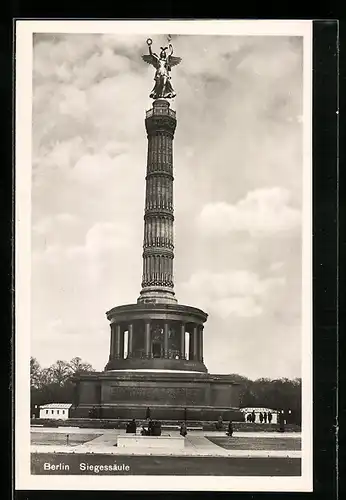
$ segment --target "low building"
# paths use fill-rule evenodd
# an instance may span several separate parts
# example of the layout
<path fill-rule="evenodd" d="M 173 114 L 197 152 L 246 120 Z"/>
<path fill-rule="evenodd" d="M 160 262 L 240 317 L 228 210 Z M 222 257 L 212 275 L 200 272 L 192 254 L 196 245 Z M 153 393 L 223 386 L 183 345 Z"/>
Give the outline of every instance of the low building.
<path fill-rule="evenodd" d="M 250 408 L 240 408 L 240 412 L 244 413 L 245 421 L 245 422 L 249 420 L 248 419 L 249 415 L 255 414 L 255 423 L 260 423 L 260 415 L 262 412 L 262 415 L 266 414 L 268 418 L 269 412 L 272 416 L 271 423 L 274 424 L 278 423 L 278 411 L 276 410 L 265 408 L 256 407 Z M 268 419 L 267 417 L 267 422 L 263 421 L 262 423 L 269 423 Z"/>
<path fill-rule="evenodd" d="M 69 418 L 69 414 L 72 403 L 48 403 L 50 404 L 40 405 L 40 414 L 39 418 L 44 419 L 65 419 Z"/>

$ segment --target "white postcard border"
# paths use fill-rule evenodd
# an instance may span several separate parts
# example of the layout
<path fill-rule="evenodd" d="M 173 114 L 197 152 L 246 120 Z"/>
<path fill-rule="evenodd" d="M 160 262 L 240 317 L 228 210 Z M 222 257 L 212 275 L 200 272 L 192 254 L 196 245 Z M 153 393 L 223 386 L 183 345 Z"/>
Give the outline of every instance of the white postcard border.
<path fill-rule="evenodd" d="M 15 178 L 15 340 L 15 488 L 23 490 L 89 490 L 236 491 L 312 491 L 312 21 L 307 20 L 203 21 L 79 21 L 72 20 L 54 21 L 17 20 L 16 25 L 16 53 Z M 172 476 L 64 476 L 39 476 L 30 474 L 30 362 L 30 341 L 31 309 L 30 288 L 31 266 L 31 173 L 32 151 L 31 140 L 32 118 L 32 66 L 33 52 L 32 35 L 36 33 L 85 33 L 160 34 L 164 33 L 205 35 L 300 36 L 304 37 L 304 95 L 303 132 L 304 136 L 303 187 L 303 205 L 302 328 L 302 477 L 256 477 L 182 476 L 172 482 Z"/>

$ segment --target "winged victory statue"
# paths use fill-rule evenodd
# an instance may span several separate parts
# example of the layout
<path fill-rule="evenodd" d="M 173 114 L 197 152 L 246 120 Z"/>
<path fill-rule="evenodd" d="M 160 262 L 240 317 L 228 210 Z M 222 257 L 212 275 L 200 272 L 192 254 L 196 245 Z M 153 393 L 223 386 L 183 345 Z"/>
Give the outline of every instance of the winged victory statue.
<path fill-rule="evenodd" d="M 151 46 L 153 41 L 149 38 L 147 42 L 149 50 L 149 54 L 141 56 L 146 63 L 153 65 L 156 70 L 154 80 L 155 84 L 150 94 L 150 98 L 154 99 L 163 98 L 174 98 L 176 94 L 172 86 L 170 72 L 172 67 L 178 65 L 181 61 L 180 57 L 173 56 L 173 46 L 169 42 L 168 47 L 160 47 L 161 51 L 159 56 L 153 52 Z"/>

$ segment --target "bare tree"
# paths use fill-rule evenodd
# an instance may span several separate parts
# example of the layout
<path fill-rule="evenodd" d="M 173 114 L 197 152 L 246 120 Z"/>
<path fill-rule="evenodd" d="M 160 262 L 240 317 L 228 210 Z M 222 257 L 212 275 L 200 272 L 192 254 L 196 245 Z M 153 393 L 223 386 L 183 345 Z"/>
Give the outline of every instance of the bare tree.
<path fill-rule="evenodd" d="M 84 372 L 90 372 L 95 371 L 90 363 L 86 362 L 83 362 L 81 358 L 79 357 L 74 357 L 69 363 L 69 365 L 73 374 L 76 374 Z"/>
<path fill-rule="evenodd" d="M 48 369 L 51 371 L 52 378 L 52 382 L 58 385 L 62 386 L 69 379 L 72 374 L 72 371 L 69 363 L 65 361 L 61 360 L 59 360 Z"/>
<path fill-rule="evenodd" d="M 41 385 L 41 374 L 42 370 L 40 365 L 36 358 L 32 357 L 30 359 L 30 386 L 34 388 L 39 388 Z"/>

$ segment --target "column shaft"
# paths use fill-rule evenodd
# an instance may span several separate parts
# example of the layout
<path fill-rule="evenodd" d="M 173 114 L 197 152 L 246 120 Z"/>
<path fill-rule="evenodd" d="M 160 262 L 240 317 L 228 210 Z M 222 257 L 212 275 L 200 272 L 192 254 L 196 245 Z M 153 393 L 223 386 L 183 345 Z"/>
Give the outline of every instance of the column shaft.
<path fill-rule="evenodd" d="M 204 327 L 202 326 L 200 327 L 199 336 L 199 359 L 202 363 L 203 361 L 203 343 Z"/>
<path fill-rule="evenodd" d="M 115 327 L 115 358 L 120 358 L 121 346 L 121 341 L 120 336 L 121 332 L 120 328 L 120 324 L 116 324 Z"/>
<path fill-rule="evenodd" d="M 110 360 L 114 358 L 114 331 L 113 324 L 111 324 L 110 342 L 110 353 L 109 358 Z"/>
<path fill-rule="evenodd" d="M 198 329 L 197 325 L 194 325 L 193 330 L 193 359 L 196 360 L 198 359 Z"/>
<path fill-rule="evenodd" d="M 193 335 L 191 327 L 191 325 L 190 324 L 188 328 L 189 338 L 188 355 L 188 359 L 191 360 L 193 360 Z"/>
<path fill-rule="evenodd" d="M 132 357 L 133 345 L 133 324 L 129 324 L 128 327 L 128 348 L 127 357 L 130 358 Z"/>
<path fill-rule="evenodd" d="M 145 325 L 145 355 L 147 358 L 151 358 L 151 337 L 150 326 L 150 322 L 146 322 Z"/>
<path fill-rule="evenodd" d="M 164 325 L 164 358 L 168 358 L 168 350 L 169 332 L 169 327 L 168 323 L 165 322 Z"/>
<path fill-rule="evenodd" d="M 173 272 L 174 242 L 173 223 L 174 219 L 173 210 L 173 149 L 172 145 L 176 126 L 175 112 L 169 109 L 170 103 L 164 100 L 154 101 L 151 113 L 146 116 L 145 123 L 148 141 L 147 168 L 146 183 L 144 224 L 145 224 L 143 243 L 143 250 L 142 288 L 138 302 L 148 302 L 177 303 L 174 294 Z"/>
<path fill-rule="evenodd" d="M 181 359 L 185 359 L 185 325 L 184 322 L 181 326 L 181 340 L 180 355 Z"/>
<path fill-rule="evenodd" d="M 122 328 L 120 330 L 120 358 L 123 359 L 124 357 L 124 332 Z"/>

